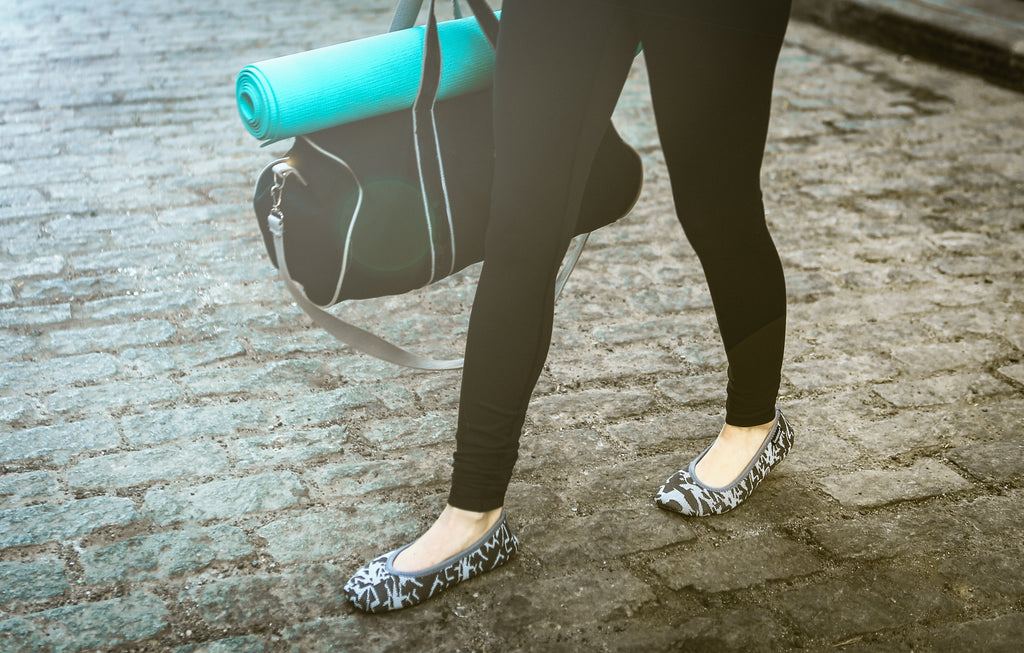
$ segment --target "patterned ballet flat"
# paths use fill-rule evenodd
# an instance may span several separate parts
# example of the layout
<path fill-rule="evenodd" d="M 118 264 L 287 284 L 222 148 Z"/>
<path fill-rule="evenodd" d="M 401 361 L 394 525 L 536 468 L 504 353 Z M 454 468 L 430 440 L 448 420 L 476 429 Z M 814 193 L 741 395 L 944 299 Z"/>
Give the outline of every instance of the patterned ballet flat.
<path fill-rule="evenodd" d="M 518 539 L 508 526 L 503 512 L 496 523 L 484 536 L 468 549 L 433 567 L 421 571 L 407 572 L 396 570 L 392 564 L 398 554 L 409 545 L 382 555 L 369 562 L 352 576 L 343 588 L 346 596 L 357 608 L 371 613 L 388 612 L 416 605 L 459 583 L 500 566 L 509 560 L 519 547 Z"/>
<path fill-rule="evenodd" d="M 707 452 L 710 447 L 690 463 L 689 467 L 676 472 L 662 486 L 656 496 L 656 502 L 659 507 L 691 516 L 703 516 L 721 514 L 735 508 L 747 498 L 775 466 L 785 458 L 793 444 L 794 431 L 780 410 L 776 409 L 776 421 L 758 452 L 737 479 L 725 487 L 713 488 L 702 483 L 695 475 L 695 467 Z"/>

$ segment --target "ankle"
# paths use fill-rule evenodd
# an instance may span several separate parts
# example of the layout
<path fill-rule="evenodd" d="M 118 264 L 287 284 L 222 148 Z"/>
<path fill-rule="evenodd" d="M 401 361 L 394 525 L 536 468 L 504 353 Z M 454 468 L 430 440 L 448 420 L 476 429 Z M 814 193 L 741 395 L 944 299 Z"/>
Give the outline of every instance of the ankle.
<path fill-rule="evenodd" d="M 489 528 L 495 524 L 501 516 L 503 509 L 501 507 L 489 511 L 481 512 L 471 511 L 458 508 L 447 504 L 439 517 L 439 520 L 451 525 L 461 525 L 479 529 L 480 527 Z"/>
<path fill-rule="evenodd" d="M 742 442 L 754 439 L 763 440 L 765 436 L 769 433 L 775 424 L 775 419 L 763 424 L 752 426 L 737 426 L 726 423 L 723 427 L 718 438 L 732 442 Z"/>

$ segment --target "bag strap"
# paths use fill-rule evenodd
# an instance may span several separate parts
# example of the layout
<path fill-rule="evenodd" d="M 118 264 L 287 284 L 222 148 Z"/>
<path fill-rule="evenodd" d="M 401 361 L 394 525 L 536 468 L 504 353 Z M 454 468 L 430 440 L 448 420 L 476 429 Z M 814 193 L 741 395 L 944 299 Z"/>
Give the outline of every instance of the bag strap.
<path fill-rule="evenodd" d="M 284 229 L 284 217 L 281 210 L 281 193 L 288 178 L 293 175 L 302 183 L 299 173 L 285 164 L 282 168 L 274 165 L 275 183 L 271 190 L 274 199 L 273 206 L 268 216 L 268 228 L 272 234 L 279 275 L 298 306 L 319 326 L 327 331 L 340 341 L 355 349 L 387 362 L 410 368 L 431 371 L 453 370 L 463 367 L 464 359 L 441 360 L 420 356 L 344 320 L 324 310 L 308 299 L 300 285 L 291 278 L 286 259 L 283 237 Z M 557 277 L 554 300 L 558 299 L 586 244 L 589 234 L 583 234 L 578 239 Z"/>

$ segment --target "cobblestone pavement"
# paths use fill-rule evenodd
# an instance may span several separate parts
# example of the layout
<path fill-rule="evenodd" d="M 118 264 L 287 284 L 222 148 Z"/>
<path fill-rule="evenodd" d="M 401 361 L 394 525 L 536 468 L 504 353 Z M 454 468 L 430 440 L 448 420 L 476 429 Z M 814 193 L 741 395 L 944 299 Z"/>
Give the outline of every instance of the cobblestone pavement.
<path fill-rule="evenodd" d="M 747 504 L 724 517 L 689 521 L 653 508 L 655 487 L 707 444 L 719 425 L 724 361 L 699 267 L 675 223 L 641 65 L 636 66 L 617 113 L 618 125 L 646 158 L 646 192 L 630 217 L 596 235 L 558 310 L 554 348 L 533 404 L 508 508 L 525 544 L 514 562 L 419 608 L 388 616 L 366 617 L 346 605 L 338 588 L 360 562 L 417 535 L 444 501 L 459 376 L 404 371 L 340 348 L 305 320 L 276 283 L 248 206 L 255 172 L 284 146 L 259 149 L 234 111 L 233 76 L 246 63 L 382 31 L 391 0 L 245 4 L 216 0 L 200 2 L 3 0 L 0 34 L 7 56 L 0 87 L 0 650 L 29 651 L 608 650 L 1014 650 L 1024 636 L 1024 484 L 1024 193 L 1024 97 L 794 22 L 782 55 L 764 175 L 768 215 L 789 273 L 790 327 L 782 402 L 798 430 L 796 450 Z M 351 318 L 436 355 L 458 351 L 473 290 L 471 273 L 411 296 L 362 303 L 343 309 Z"/>

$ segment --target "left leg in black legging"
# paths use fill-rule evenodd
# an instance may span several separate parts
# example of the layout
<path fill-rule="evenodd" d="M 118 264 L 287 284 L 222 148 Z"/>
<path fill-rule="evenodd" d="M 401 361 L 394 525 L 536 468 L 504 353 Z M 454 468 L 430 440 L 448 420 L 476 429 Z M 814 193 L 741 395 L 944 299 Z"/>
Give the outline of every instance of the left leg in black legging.
<path fill-rule="evenodd" d="M 785 336 L 785 282 L 779 258 L 765 221 L 760 188 L 760 170 L 769 118 L 774 69 L 788 18 L 789 0 L 744 0 L 726 3 L 656 1 L 636 20 L 646 56 L 659 135 L 670 174 L 677 215 L 702 264 L 711 294 L 729 363 L 726 424 L 748 428 L 773 421 Z"/>

